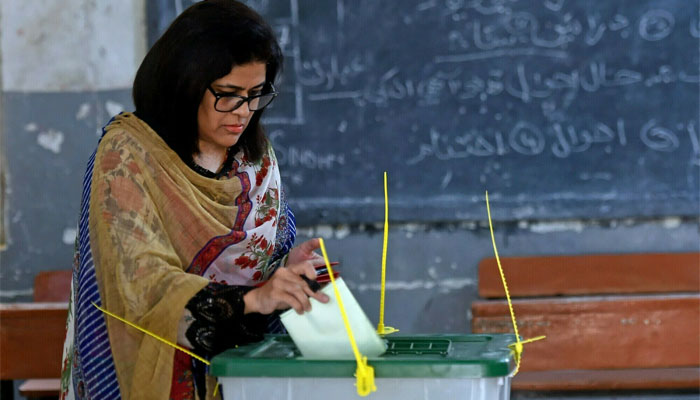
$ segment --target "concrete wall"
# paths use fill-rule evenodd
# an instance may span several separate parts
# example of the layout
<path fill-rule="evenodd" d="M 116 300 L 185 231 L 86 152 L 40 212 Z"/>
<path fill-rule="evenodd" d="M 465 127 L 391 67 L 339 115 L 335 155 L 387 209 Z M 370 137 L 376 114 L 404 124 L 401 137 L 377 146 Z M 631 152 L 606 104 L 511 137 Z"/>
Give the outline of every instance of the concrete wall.
<path fill-rule="evenodd" d="M 5 131 L 4 129 L 3 96 L 0 95 L 0 252 L 6 249 L 6 237 L 7 233 L 6 220 L 7 222 L 6 214 L 5 199 L 6 195 L 5 184 L 5 175 L 7 170 L 7 166 L 5 152 L 5 143 L 4 139 Z M 2 51 L 0 46 L 0 72 L 2 68 L 3 60 Z M 2 74 L 0 73 L 0 93 L 3 93 L 3 87 Z M 2 33 L 0 28 L 0 45 L 2 39 Z M 2 13 L 0 7 L 0 22 L 2 19 Z"/>
<path fill-rule="evenodd" d="M 143 0 L 73 0 L 17 1 L 2 1 L 2 47 L 3 55 L 2 74 L 6 92 L 88 92 L 109 89 L 130 88 L 135 70 L 145 53 L 145 5 Z"/>
<path fill-rule="evenodd" d="M 7 229 L 7 249 L 0 253 L 0 300 L 5 301 L 27 300 L 31 297 L 33 277 L 41 269 L 70 268 L 82 179 L 87 159 L 95 147 L 99 130 L 115 112 L 131 108 L 130 89 L 136 70 L 146 52 L 145 5 L 144 0 L 61 0 L 27 1 L 9 0 L 0 2 L 0 43 L 2 62 L 3 140 L 2 153 L 6 156 L 7 168 L 1 168 L 6 183 L 4 204 Z"/>
<path fill-rule="evenodd" d="M 0 302 L 26 301 L 31 299 L 33 278 L 39 270 L 71 268 L 82 178 L 86 161 L 96 144 L 100 128 L 118 111 L 132 109 L 130 90 L 133 76 L 146 50 L 145 0 L 2 0 L 0 4 L 0 55 L 3 115 L 0 121 L 0 172 L 5 180 L 4 199 L 7 248 L 0 252 Z M 469 332 L 469 305 L 476 297 L 476 269 L 478 261 L 493 254 L 487 225 L 484 220 L 456 223 L 428 224 L 394 224 L 390 229 L 385 323 L 406 332 Z M 669 217 L 661 219 L 546 221 L 515 221 L 494 226 L 501 256 L 521 255 L 700 251 L 700 221 L 696 218 Z M 382 224 L 327 226 L 306 226 L 300 221 L 300 240 L 314 236 L 326 237 L 330 257 L 341 262 L 340 270 L 372 321 L 377 321 L 382 241 Z M 623 398 L 655 399 L 696 399 L 694 394 L 659 394 L 629 395 Z M 569 395 L 515 394 L 516 399 L 544 398 L 562 399 Z M 612 394 L 598 394 L 577 399 L 622 398 Z"/>
<path fill-rule="evenodd" d="M 78 214 L 82 178 L 87 160 L 96 145 L 98 131 L 114 112 L 131 108 L 130 89 L 135 72 L 146 51 L 144 0 L 2 0 L 0 4 L 0 59 L 2 90 L 0 116 L 0 244 L 0 302 L 31 301 L 34 275 L 40 270 L 70 268 Z"/>

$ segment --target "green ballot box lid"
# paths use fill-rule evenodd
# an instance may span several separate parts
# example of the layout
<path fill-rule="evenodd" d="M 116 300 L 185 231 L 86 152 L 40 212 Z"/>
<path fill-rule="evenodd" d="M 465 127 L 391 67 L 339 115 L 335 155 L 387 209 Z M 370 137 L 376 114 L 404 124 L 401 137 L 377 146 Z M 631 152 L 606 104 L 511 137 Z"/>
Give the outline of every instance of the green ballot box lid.
<path fill-rule="evenodd" d="M 379 357 L 368 358 L 368 364 L 374 368 L 376 378 L 482 378 L 507 376 L 514 370 L 515 364 L 511 351 L 507 346 L 516 340 L 513 334 L 472 334 L 466 335 L 439 334 L 435 335 L 386 336 L 387 351 Z M 263 341 L 228 350 L 213 358 L 210 371 L 212 375 L 222 377 L 352 377 L 357 367 L 355 359 L 334 360 L 304 359 L 288 335 L 267 335 Z"/>

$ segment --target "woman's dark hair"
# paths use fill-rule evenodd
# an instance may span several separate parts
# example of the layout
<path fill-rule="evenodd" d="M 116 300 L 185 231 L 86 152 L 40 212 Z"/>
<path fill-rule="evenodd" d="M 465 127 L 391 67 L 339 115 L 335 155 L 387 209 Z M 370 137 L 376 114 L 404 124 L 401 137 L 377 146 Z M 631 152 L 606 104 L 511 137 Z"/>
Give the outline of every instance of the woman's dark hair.
<path fill-rule="evenodd" d="M 137 72 L 133 87 L 133 97 L 136 115 L 150 125 L 179 156 L 186 163 L 192 162 L 193 155 L 199 152 L 197 115 L 199 105 L 208 86 L 214 81 L 228 74 L 234 66 L 255 62 L 266 63 L 266 80 L 272 84 L 282 66 L 283 56 L 273 31 L 260 15 L 245 5 L 235 0 L 205 0 L 190 7 L 177 17 L 146 55 Z M 259 161 L 268 143 L 260 121 L 263 110 L 255 112 L 236 146 L 244 151 L 248 160 Z"/>

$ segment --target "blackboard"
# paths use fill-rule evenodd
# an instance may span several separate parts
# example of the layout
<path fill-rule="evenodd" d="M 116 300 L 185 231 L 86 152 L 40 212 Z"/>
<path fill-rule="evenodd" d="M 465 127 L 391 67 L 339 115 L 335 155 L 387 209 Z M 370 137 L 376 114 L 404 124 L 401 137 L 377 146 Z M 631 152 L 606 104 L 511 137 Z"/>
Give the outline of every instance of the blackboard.
<path fill-rule="evenodd" d="M 390 218 L 395 221 L 464 221 L 485 219 L 484 191 L 488 189 L 494 220 L 596 219 L 700 215 L 700 78 L 700 0 L 255 0 L 247 3 L 264 15 L 277 32 L 286 57 L 281 94 L 267 114 L 267 131 L 275 146 L 289 196 L 299 219 L 306 223 L 347 223 L 383 220 L 382 171 L 389 172 Z M 149 35 L 152 42 L 189 0 L 160 0 L 149 3 Z"/>

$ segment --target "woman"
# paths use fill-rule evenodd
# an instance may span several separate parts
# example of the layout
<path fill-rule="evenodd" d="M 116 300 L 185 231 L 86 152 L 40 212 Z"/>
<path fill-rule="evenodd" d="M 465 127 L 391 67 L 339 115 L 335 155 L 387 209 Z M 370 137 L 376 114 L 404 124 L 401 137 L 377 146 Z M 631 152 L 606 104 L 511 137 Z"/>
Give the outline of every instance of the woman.
<path fill-rule="evenodd" d="M 292 307 L 299 313 L 310 309 L 309 296 L 326 303 L 327 296 L 313 292 L 300 276 L 315 279 L 315 266 L 324 263 L 313 251 L 319 246 L 316 239 L 292 249 L 295 235 L 294 218 L 284 199 L 277 162 L 259 121 L 264 109 L 276 96 L 274 80 L 282 63 L 281 51 L 270 27 L 252 10 L 233 0 L 208 0 L 192 6 L 179 16 L 150 50 L 136 74 L 133 90 L 135 113 L 121 113 L 107 125 L 85 176 L 62 380 L 62 398 L 89 399 L 212 399 L 215 385 L 204 364 L 100 311 L 96 305 L 168 340 L 192 349 L 195 354 L 208 358 L 227 348 L 257 340 L 274 324 L 275 311 Z"/>

